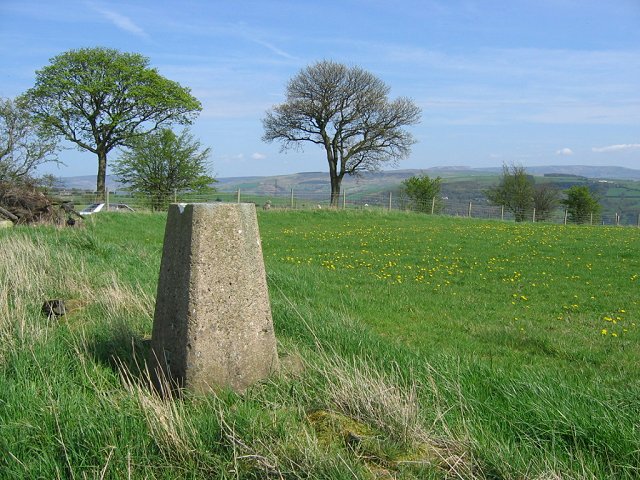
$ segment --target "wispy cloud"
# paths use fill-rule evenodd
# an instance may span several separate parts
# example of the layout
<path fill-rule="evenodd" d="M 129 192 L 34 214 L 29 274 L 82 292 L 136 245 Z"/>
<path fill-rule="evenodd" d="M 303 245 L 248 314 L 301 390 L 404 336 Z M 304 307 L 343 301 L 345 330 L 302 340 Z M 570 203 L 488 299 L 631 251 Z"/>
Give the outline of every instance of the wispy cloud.
<path fill-rule="evenodd" d="M 640 144 L 616 144 L 618 145 L 613 145 L 602 147 L 593 147 L 591 151 L 599 153 L 612 152 L 627 151 L 632 150 L 636 150 L 640 149 Z"/>
<path fill-rule="evenodd" d="M 233 26 L 238 35 L 246 40 L 266 48 L 273 53 L 288 60 L 297 60 L 296 57 L 276 46 L 272 43 L 264 40 L 261 34 L 255 30 L 250 28 L 243 24 Z"/>
<path fill-rule="evenodd" d="M 556 151 L 556 155 L 565 156 L 570 156 L 574 154 L 574 152 L 569 148 L 565 147 Z"/>
<path fill-rule="evenodd" d="M 262 160 L 266 159 L 266 155 L 258 152 L 256 152 L 252 154 L 251 157 L 253 160 Z"/>
<path fill-rule="evenodd" d="M 274 40 L 283 40 L 281 35 L 272 30 L 263 28 L 255 27 L 244 22 L 223 23 L 208 21 L 204 22 L 195 20 L 190 20 L 186 21 L 178 19 L 168 18 L 163 18 L 158 20 L 161 24 L 163 29 L 168 29 L 179 32 L 189 32 L 189 35 L 209 38 L 226 39 L 224 38 L 237 39 L 263 47 L 282 59 L 297 62 L 301 59 L 279 47 L 274 42 Z"/>
<path fill-rule="evenodd" d="M 263 46 L 277 55 L 290 60 L 296 60 L 296 57 L 290 54 L 268 42 L 256 38 L 252 38 L 246 37 L 250 40 L 262 46 Z"/>
<path fill-rule="evenodd" d="M 148 39 L 149 35 L 131 19 L 128 17 L 112 10 L 103 7 L 94 3 L 87 3 L 91 8 L 97 12 L 106 20 L 125 32 L 135 35 L 141 38 Z"/>

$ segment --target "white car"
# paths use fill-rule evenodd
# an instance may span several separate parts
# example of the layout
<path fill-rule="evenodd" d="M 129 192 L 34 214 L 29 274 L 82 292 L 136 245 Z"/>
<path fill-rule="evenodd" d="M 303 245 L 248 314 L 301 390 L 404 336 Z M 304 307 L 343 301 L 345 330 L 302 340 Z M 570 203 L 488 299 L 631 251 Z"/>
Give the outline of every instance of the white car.
<path fill-rule="evenodd" d="M 114 203 L 109 204 L 107 209 L 107 204 L 103 203 L 97 203 L 90 205 L 78 213 L 84 217 L 101 211 L 128 211 L 133 212 L 134 210 L 126 204 Z"/>

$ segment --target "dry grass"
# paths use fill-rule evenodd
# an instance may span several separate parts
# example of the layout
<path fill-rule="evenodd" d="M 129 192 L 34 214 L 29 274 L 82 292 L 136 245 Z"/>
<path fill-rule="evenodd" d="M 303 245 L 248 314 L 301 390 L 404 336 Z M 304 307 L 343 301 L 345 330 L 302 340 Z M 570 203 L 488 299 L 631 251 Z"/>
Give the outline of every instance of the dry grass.
<path fill-rule="evenodd" d="M 143 316 L 151 320 L 155 306 L 155 297 L 146 292 L 139 286 L 134 287 L 121 283 L 115 273 L 112 271 L 110 277 L 106 285 L 102 287 L 97 291 L 93 293 L 93 301 L 99 304 L 108 312 L 118 312 L 132 316 Z"/>
<path fill-rule="evenodd" d="M 145 370 L 146 374 L 141 378 L 135 378 L 123 364 L 120 370 L 122 384 L 126 390 L 137 402 L 140 410 L 144 415 L 148 429 L 157 446 L 168 461 L 182 461 L 190 458 L 197 450 L 195 440 L 195 430 L 189 422 L 185 413 L 185 405 L 181 400 L 175 397 L 167 379 L 159 379 L 164 382 L 163 395 L 159 395 L 156 391 L 153 384 L 150 380 L 149 371 Z"/>
<path fill-rule="evenodd" d="M 115 272 L 110 272 L 109 277 L 104 286 L 93 288 L 91 280 L 84 263 L 68 249 L 54 247 L 55 243 L 49 238 L 44 239 L 36 235 L 27 235 L 16 232 L 10 236 L 0 237 L 0 331 L 0 337 L 5 345 L 9 342 L 30 340 L 36 341 L 49 330 L 41 312 L 41 307 L 45 301 L 53 299 L 62 299 L 66 306 L 67 313 L 94 304 L 100 305 L 107 316 L 112 315 L 132 317 L 141 316 L 149 320 L 153 316 L 154 297 L 139 287 L 132 287 L 120 282 Z"/>
<path fill-rule="evenodd" d="M 82 262 L 74 261 L 65 251 L 53 256 L 47 242 L 35 240 L 25 235 L 14 234 L 0 238 L 0 321 L 0 336 L 3 346 L 0 352 L 6 352 L 10 345 L 27 342 L 31 344 L 40 340 L 47 334 L 49 322 L 45 321 L 40 311 L 44 301 L 55 297 L 60 293 L 74 289 L 82 277 Z M 68 266 L 70 271 L 65 272 Z M 0 353 L 1 362 L 3 353 Z"/>
<path fill-rule="evenodd" d="M 386 374 L 380 372 L 365 359 L 346 359 L 334 354 L 322 353 L 321 372 L 327 380 L 327 396 L 338 411 L 342 412 L 368 424 L 385 433 L 392 439 L 406 445 L 418 443 L 429 435 L 423 424 L 417 397 L 417 385 L 413 382 L 403 386 Z M 398 373 L 398 366 L 394 365 L 394 370 Z"/>
<path fill-rule="evenodd" d="M 438 467 L 449 478 L 482 478 L 482 474 L 474 467 L 472 459 L 464 442 L 456 440 L 444 421 L 443 414 L 436 415 L 439 431 L 445 431 L 447 436 L 437 435 L 435 422 L 429 425 L 421 409 L 426 401 L 418 397 L 421 389 L 435 389 L 428 392 L 430 397 L 437 398 L 436 384 L 421 386 L 409 375 L 403 375 L 400 366 L 395 364 L 384 372 L 374 366 L 373 362 L 365 358 L 349 359 L 323 351 L 320 355 L 319 370 L 326 380 L 326 398 L 330 407 L 353 420 L 349 422 L 339 415 L 332 414 L 328 416 L 338 418 L 338 424 L 353 426 L 342 433 L 348 443 L 362 442 L 366 451 L 367 427 L 371 427 L 382 436 L 376 441 L 383 446 L 390 441 L 400 446 L 401 452 L 389 458 L 374 460 L 392 470 L 408 465 Z M 370 450 L 363 456 L 376 459 Z M 439 410 L 439 405 L 432 405 L 435 410 Z M 364 429 L 357 426 L 360 422 L 364 425 Z"/>
<path fill-rule="evenodd" d="M 112 317 L 142 317 L 150 320 L 153 314 L 154 297 L 139 287 L 132 287 L 120 282 L 115 272 L 110 272 L 110 276 L 104 287 L 92 288 L 90 277 L 83 261 L 66 249 L 53 247 L 54 243 L 50 238 L 44 239 L 38 236 L 17 233 L 0 238 L 0 332 L 0 337 L 5 345 L 26 341 L 35 342 L 48 332 L 53 319 L 46 319 L 41 310 L 43 303 L 48 300 L 59 299 L 64 301 L 68 314 L 93 304 L 101 306 L 106 315 Z M 85 316 L 84 322 L 92 319 Z"/>

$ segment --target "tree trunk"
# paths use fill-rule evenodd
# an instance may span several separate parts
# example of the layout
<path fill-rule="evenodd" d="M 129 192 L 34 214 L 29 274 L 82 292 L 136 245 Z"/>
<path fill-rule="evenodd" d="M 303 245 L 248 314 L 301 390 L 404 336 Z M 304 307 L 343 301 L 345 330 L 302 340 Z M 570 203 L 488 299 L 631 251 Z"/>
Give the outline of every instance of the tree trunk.
<path fill-rule="evenodd" d="M 98 154 L 98 162 L 97 185 L 96 189 L 98 198 L 104 200 L 106 197 L 106 174 L 107 158 L 107 154 L 106 150 L 102 147 L 98 147 L 97 156 Z"/>
<path fill-rule="evenodd" d="M 342 176 L 332 175 L 331 178 L 331 197 L 330 206 L 336 208 L 339 206 L 341 187 Z"/>
<path fill-rule="evenodd" d="M 341 186 L 341 182 L 344 175 L 344 171 L 338 173 L 338 166 L 335 157 L 335 153 L 327 142 L 325 145 L 325 149 L 327 153 L 327 158 L 329 166 L 329 170 L 331 187 L 330 207 L 337 208 L 339 205 Z"/>

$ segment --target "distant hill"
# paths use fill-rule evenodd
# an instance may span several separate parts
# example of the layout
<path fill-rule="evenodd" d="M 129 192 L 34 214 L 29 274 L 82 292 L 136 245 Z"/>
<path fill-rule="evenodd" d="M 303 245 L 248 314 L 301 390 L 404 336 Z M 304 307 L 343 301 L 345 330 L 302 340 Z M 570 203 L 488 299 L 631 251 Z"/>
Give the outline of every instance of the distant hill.
<path fill-rule="evenodd" d="M 58 183 L 60 187 L 70 189 L 75 189 L 91 191 L 95 191 L 97 179 L 96 175 L 86 175 L 84 176 L 60 177 Z M 115 191 L 119 188 L 123 188 L 123 184 L 117 182 L 113 176 L 107 174 L 105 182 L 107 187 L 111 191 Z"/>
<path fill-rule="evenodd" d="M 216 187 L 221 191 L 234 191 L 238 189 L 250 191 L 260 191 L 268 194 L 287 193 L 293 188 L 296 192 L 314 193 L 325 193 L 330 189 L 330 185 L 328 172 L 302 172 L 293 174 L 261 177 L 237 177 L 219 178 Z M 346 176 L 343 180 L 342 187 L 351 193 L 361 193 L 385 191 L 396 189 L 402 181 L 412 176 L 424 174 L 433 177 L 439 176 L 446 178 L 495 176 L 490 172 L 473 170 L 468 167 L 434 167 L 436 168 L 394 170 L 366 173 L 356 176 Z"/>
<path fill-rule="evenodd" d="M 554 174 L 566 174 L 595 179 L 626 180 L 640 180 L 640 170 L 623 167 L 613 166 L 589 166 L 572 165 L 568 166 L 543 166 L 525 167 L 528 172 L 535 175 Z M 502 167 L 475 169 L 490 172 L 494 172 L 498 173 L 502 171 Z"/>
<path fill-rule="evenodd" d="M 412 169 L 392 170 L 370 173 L 365 173 L 357 177 L 345 177 L 343 181 L 343 188 L 352 193 L 356 192 L 361 193 L 385 191 L 396 189 L 402 181 L 412 176 L 424 174 L 433 177 L 439 176 L 450 181 L 481 179 L 483 176 L 488 181 L 502 172 L 502 167 L 486 168 L 473 168 L 461 166 L 446 167 L 442 166 L 423 169 Z M 294 174 L 273 176 L 237 177 L 219 178 L 217 188 L 222 191 L 249 190 L 257 190 L 267 193 L 282 193 L 288 191 L 292 188 L 299 192 L 320 193 L 329 191 L 329 177 L 327 172 L 303 172 Z M 562 174 L 593 179 L 640 180 L 640 171 L 622 167 L 592 166 L 542 166 L 540 167 L 527 167 L 527 171 L 534 175 L 555 174 Z"/>
<path fill-rule="evenodd" d="M 475 168 L 460 166 L 442 166 L 423 169 L 390 170 L 372 173 L 365 173 L 357 177 L 344 177 L 343 187 L 352 192 L 369 192 L 394 189 L 404 180 L 414 175 L 424 174 L 433 177 L 439 176 L 445 179 L 451 179 L 495 176 L 502 171 L 502 167 Z M 269 176 L 224 177 L 218 179 L 216 186 L 220 191 L 257 190 L 267 193 L 289 192 L 292 187 L 297 191 L 314 192 L 326 192 L 329 188 L 328 172 L 302 172 L 293 174 Z M 571 165 L 569 166 L 535 166 L 526 168 L 528 172 L 535 175 L 554 174 L 564 174 L 594 179 L 621 180 L 640 180 L 640 170 L 614 166 L 587 166 Z M 67 177 L 60 179 L 61 186 L 68 189 L 95 190 L 96 175 Z M 108 189 L 114 192 L 124 186 L 108 175 L 106 181 Z"/>

